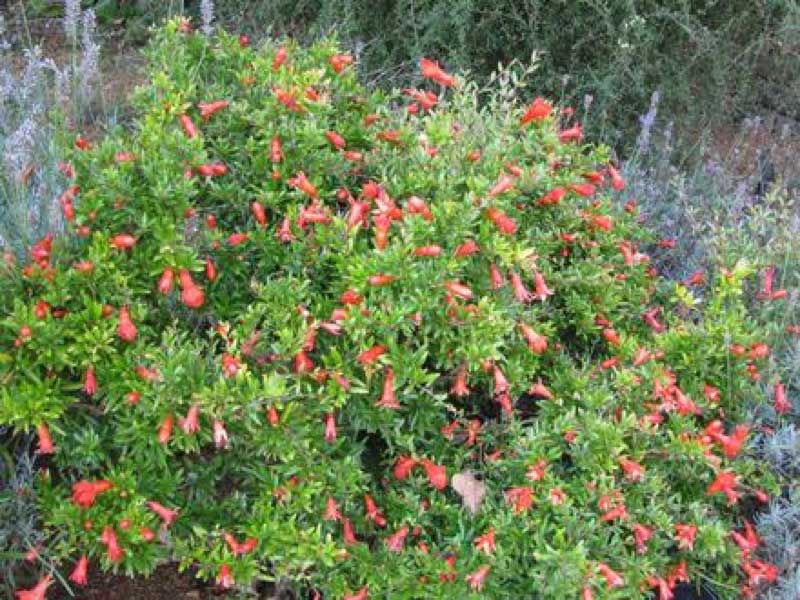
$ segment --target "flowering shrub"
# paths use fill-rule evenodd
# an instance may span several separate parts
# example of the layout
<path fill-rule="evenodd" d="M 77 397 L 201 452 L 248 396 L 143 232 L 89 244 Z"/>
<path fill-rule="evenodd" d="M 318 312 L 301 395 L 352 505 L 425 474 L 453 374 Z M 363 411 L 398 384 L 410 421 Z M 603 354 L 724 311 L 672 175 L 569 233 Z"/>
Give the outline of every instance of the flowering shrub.
<path fill-rule="evenodd" d="M 430 86 L 387 97 L 358 85 L 350 57 L 327 40 L 304 50 L 289 43 L 252 48 L 245 37 L 196 35 L 185 22 L 173 21 L 157 33 L 150 51 L 150 84 L 136 93 L 137 127 L 96 140 L 78 136 L 65 170 L 75 177 L 59 201 L 70 234 L 34 243 L 27 265 L 7 261 L 0 282 L 4 310 L 0 340 L 0 423 L 38 432 L 38 451 L 51 459 L 37 490 L 53 554 L 76 562 L 69 579 L 83 586 L 95 560 L 102 568 L 149 574 L 160 561 L 176 560 L 226 589 L 262 580 L 281 581 L 325 598 L 446 597 L 482 591 L 487 597 L 630 598 L 656 593 L 664 600 L 681 581 L 713 588 L 719 597 L 738 597 L 777 577 L 776 568 L 757 557 L 758 537 L 748 518 L 754 503 L 765 502 L 775 485 L 749 450 L 742 402 L 753 390 L 770 349 L 746 320 L 741 289 L 751 270 L 741 262 L 706 277 L 707 298 L 701 306 L 686 287 L 663 291 L 640 246 L 650 237 L 637 223 L 636 202 L 616 202 L 626 184 L 609 160 L 608 148 L 583 145 L 581 125 L 539 97 L 523 109 L 496 98 L 478 109 L 476 88 L 423 58 L 419 65 Z M 51 581 L 47 576 L 23 598 L 39 598 Z"/>

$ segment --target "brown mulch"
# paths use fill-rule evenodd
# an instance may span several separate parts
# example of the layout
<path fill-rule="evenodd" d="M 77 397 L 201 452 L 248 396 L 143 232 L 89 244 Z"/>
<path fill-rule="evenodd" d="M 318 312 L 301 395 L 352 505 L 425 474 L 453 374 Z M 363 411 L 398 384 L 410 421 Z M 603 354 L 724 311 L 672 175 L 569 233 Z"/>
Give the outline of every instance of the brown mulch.
<path fill-rule="evenodd" d="M 72 596 L 61 586 L 54 583 L 48 592 L 48 600 L 212 600 L 222 600 L 226 595 L 211 586 L 197 579 L 191 571 L 179 573 L 175 565 L 165 565 L 158 567 L 150 577 L 131 578 L 121 574 L 117 575 L 104 573 L 92 565 L 89 572 L 89 584 L 85 587 L 72 587 L 76 596 Z"/>

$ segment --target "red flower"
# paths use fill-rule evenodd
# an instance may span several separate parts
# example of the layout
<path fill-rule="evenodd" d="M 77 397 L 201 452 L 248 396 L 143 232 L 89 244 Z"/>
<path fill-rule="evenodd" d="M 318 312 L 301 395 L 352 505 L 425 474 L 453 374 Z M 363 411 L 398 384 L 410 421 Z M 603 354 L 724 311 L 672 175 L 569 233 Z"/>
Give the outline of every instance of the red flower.
<path fill-rule="evenodd" d="M 473 298 L 473 293 L 471 289 L 465 285 L 457 281 L 452 281 L 445 284 L 446 291 L 453 296 L 461 298 L 465 300 L 469 300 Z"/>
<path fill-rule="evenodd" d="M 425 58 L 421 58 L 419 65 L 422 72 L 422 76 L 427 79 L 434 81 L 445 87 L 452 87 L 455 83 L 455 78 L 443 70 L 437 62 Z"/>
<path fill-rule="evenodd" d="M 338 54 L 330 57 L 329 62 L 333 69 L 339 75 L 347 66 L 352 65 L 354 61 L 353 57 L 347 54 Z"/>
<path fill-rule="evenodd" d="M 776 383 L 774 386 L 774 402 L 773 404 L 775 412 L 779 414 L 789 414 L 792 410 L 792 404 L 787 400 L 786 396 L 785 385 L 782 383 Z"/>
<path fill-rule="evenodd" d="M 403 549 L 404 545 L 409 529 L 407 526 L 403 526 L 396 532 L 387 538 L 385 541 L 387 548 L 390 552 L 400 553 Z"/>
<path fill-rule="evenodd" d="M 465 580 L 473 591 L 481 591 L 483 587 L 486 578 L 490 570 L 490 566 L 486 565 L 483 565 L 474 572 L 466 576 Z"/>
<path fill-rule="evenodd" d="M 693 546 L 698 529 L 695 525 L 679 524 L 675 524 L 675 532 L 676 530 L 675 538 L 679 549 L 693 550 Z"/>
<path fill-rule="evenodd" d="M 511 284 L 516 300 L 522 303 L 526 303 L 530 302 L 534 299 L 534 295 L 526 288 L 519 274 L 512 271 L 510 275 Z"/>
<path fill-rule="evenodd" d="M 169 526 L 174 522 L 178 515 L 178 509 L 169 509 L 163 505 L 155 501 L 147 501 L 146 503 L 149 508 L 161 518 L 165 526 Z"/>
<path fill-rule="evenodd" d="M 567 192 L 566 188 L 560 187 L 556 187 L 551 190 L 541 197 L 537 202 L 540 206 L 556 205 L 563 199 Z"/>
<path fill-rule="evenodd" d="M 369 586 L 365 586 L 360 590 L 353 594 L 349 594 L 344 596 L 343 600 L 366 600 L 369 596 Z"/>
<path fill-rule="evenodd" d="M 47 454 L 53 454 L 56 448 L 52 440 L 47 424 L 43 422 L 37 426 L 38 444 L 37 453 L 44 455 Z"/>
<path fill-rule="evenodd" d="M 369 277 L 368 280 L 369 285 L 376 287 L 387 285 L 393 282 L 399 278 L 396 276 L 385 274 L 377 274 Z"/>
<path fill-rule="evenodd" d="M 380 400 L 374 405 L 382 408 L 397 409 L 401 407 L 396 398 L 394 387 L 394 372 L 392 366 L 387 366 L 385 372 L 382 396 Z"/>
<path fill-rule="evenodd" d="M 124 341 L 130 343 L 136 340 L 137 334 L 137 329 L 130 317 L 130 313 L 127 306 L 120 307 L 119 316 L 119 321 L 117 331 L 118 336 Z"/>
<path fill-rule="evenodd" d="M 620 458 L 619 462 L 624 472 L 627 479 L 634 482 L 641 481 L 644 475 L 644 467 L 640 464 L 626 458 Z"/>
<path fill-rule="evenodd" d="M 558 136 L 561 143 L 566 143 L 574 141 L 580 142 L 583 137 L 582 126 L 579 124 L 569 128 L 561 131 Z"/>
<path fill-rule="evenodd" d="M 499 289 L 503 287 L 506 283 L 504 278 L 497 266 L 493 262 L 490 265 L 490 278 L 492 289 Z"/>
<path fill-rule="evenodd" d="M 734 504 L 738 501 L 739 495 L 735 488 L 738 484 L 738 476 L 732 472 L 724 471 L 719 473 L 713 482 L 708 487 L 706 491 L 707 494 L 712 495 L 720 492 L 726 495 L 729 504 Z"/>
<path fill-rule="evenodd" d="M 440 256 L 442 252 L 442 248 L 437 245 L 428 245 L 419 247 L 414 250 L 414 255 L 420 257 L 436 257 Z"/>
<path fill-rule="evenodd" d="M 238 556 L 246 554 L 254 550 L 258 544 L 258 540 L 255 538 L 248 538 L 243 542 L 239 543 L 231 533 L 225 533 L 223 536 L 226 542 L 229 546 L 234 555 Z"/>
<path fill-rule="evenodd" d="M 49 586 L 53 582 L 53 578 L 49 575 L 44 575 L 34 587 L 28 590 L 20 590 L 15 592 L 15 600 L 45 600 L 46 596 L 46 591 Z"/>
<path fill-rule="evenodd" d="M 622 191 L 626 185 L 624 180 L 617 169 L 613 165 L 608 165 L 607 168 L 608 173 L 611 180 L 611 186 L 614 190 L 618 191 Z"/>
<path fill-rule="evenodd" d="M 337 431 L 335 417 L 333 413 L 327 413 L 325 417 L 325 426 L 324 439 L 327 443 L 331 444 L 335 442 L 337 438 Z"/>
<path fill-rule="evenodd" d="M 317 188 L 308 180 L 304 172 L 301 171 L 296 174 L 296 176 L 288 180 L 288 185 L 297 189 L 314 199 L 319 199 L 319 194 Z"/>
<path fill-rule="evenodd" d="M 526 478 L 531 481 L 535 482 L 543 480 L 546 474 L 546 471 L 548 464 L 547 460 L 543 459 L 539 459 L 535 464 L 529 466 L 526 473 Z"/>
<path fill-rule="evenodd" d="M 159 429 L 158 435 L 158 439 L 161 444 L 166 444 L 169 440 L 171 436 L 173 427 L 174 420 L 172 414 L 167 414 L 164 419 Z"/>
<path fill-rule="evenodd" d="M 375 345 L 370 348 L 360 353 L 357 357 L 357 361 L 364 366 L 371 364 L 374 362 L 388 350 L 387 346 L 379 345 Z"/>
<path fill-rule="evenodd" d="M 146 527 L 141 527 L 139 531 L 141 539 L 146 542 L 152 542 L 155 538 L 155 533 L 150 529 Z"/>
<path fill-rule="evenodd" d="M 423 460 L 421 463 L 426 471 L 426 475 L 432 487 L 441 491 L 447 487 L 447 482 L 446 467 L 442 465 L 438 465 L 428 460 Z"/>
<path fill-rule="evenodd" d="M 736 544 L 741 550 L 743 558 L 747 559 L 751 553 L 757 549 L 761 542 L 761 541 L 755 530 L 750 522 L 745 519 L 745 529 L 743 534 L 737 531 L 732 531 L 731 536 Z"/>
<path fill-rule="evenodd" d="M 548 342 L 546 337 L 537 333 L 529 326 L 521 322 L 519 326 L 531 352 L 535 354 L 542 354 L 547 350 Z"/>
<path fill-rule="evenodd" d="M 656 333 L 660 333 L 666 330 L 666 327 L 657 320 L 657 316 L 661 310 L 661 306 L 657 306 L 647 310 L 643 314 L 643 318 L 652 331 Z"/>
<path fill-rule="evenodd" d="M 187 137 L 191 139 L 198 135 L 198 131 L 196 126 L 190 116 L 183 114 L 179 116 L 179 120 L 183 129 Z"/>
<path fill-rule="evenodd" d="M 493 187 L 489 190 L 488 195 L 490 197 L 495 197 L 504 194 L 512 189 L 516 181 L 514 177 L 507 173 L 502 173 Z M 491 216 L 487 214 L 487 218 L 493 220 Z"/>
<path fill-rule="evenodd" d="M 381 510 L 378 508 L 370 494 L 364 494 L 364 500 L 366 513 L 366 517 L 374 522 L 377 526 L 382 528 L 386 526 L 386 520 Z"/>
<path fill-rule="evenodd" d="M 202 120 L 207 121 L 217 112 L 229 106 L 229 102 L 225 100 L 218 100 L 208 103 L 202 102 L 198 103 L 198 108 L 200 109 Z"/>
<path fill-rule="evenodd" d="M 473 240 L 468 240 L 458 246 L 455 250 L 453 256 L 459 258 L 470 256 L 480 251 L 477 243 Z"/>
<path fill-rule="evenodd" d="M 89 366 L 86 370 L 84 379 L 83 390 L 87 395 L 92 396 L 98 392 L 98 386 L 93 366 Z"/>
<path fill-rule="evenodd" d="M 548 400 L 552 400 L 554 397 L 552 392 L 539 380 L 531 386 L 527 392 L 533 396 L 538 396 L 541 398 L 545 398 Z"/>
<path fill-rule="evenodd" d="M 520 119 L 520 124 L 524 125 L 530 122 L 540 121 L 548 117 L 552 111 L 552 105 L 541 97 L 536 97 L 527 110 Z"/>
<path fill-rule="evenodd" d="M 647 551 L 646 544 L 653 536 L 653 529 L 641 524 L 637 523 L 633 525 L 634 539 L 637 553 L 643 554 Z"/>
<path fill-rule="evenodd" d="M 228 589 L 232 587 L 235 583 L 230 568 L 227 564 L 223 564 L 220 568 L 219 572 L 216 578 L 216 583 L 224 589 Z"/>
<path fill-rule="evenodd" d="M 111 244 L 116 248 L 122 250 L 126 250 L 130 249 L 134 247 L 136 243 L 136 238 L 131 235 L 127 234 L 119 234 L 111 237 Z"/>
<path fill-rule="evenodd" d="M 82 480 L 74 484 L 72 490 L 72 501 L 77 505 L 84 508 L 91 507 L 94 503 L 97 496 L 111 489 L 112 484 L 109 480 L 89 481 Z"/>
<path fill-rule="evenodd" d="M 589 197 L 593 195 L 596 191 L 595 186 L 589 183 L 578 183 L 569 185 L 568 187 L 577 194 L 583 197 Z"/>
<path fill-rule="evenodd" d="M 190 272 L 185 269 L 181 269 L 179 273 L 179 280 L 182 291 L 181 295 L 181 299 L 184 305 L 190 308 L 195 309 L 200 308 L 204 303 L 204 294 L 201 288 L 197 286 L 193 280 Z"/>
<path fill-rule="evenodd" d="M 276 51 L 271 67 L 273 71 L 277 71 L 286 61 L 288 57 L 288 53 L 287 48 L 281 47 Z"/>
<path fill-rule="evenodd" d="M 429 222 L 433 220 L 433 215 L 426 203 L 420 198 L 412 195 L 408 200 L 406 205 L 406 209 L 409 214 L 420 214 L 425 220 Z"/>
<path fill-rule="evenodd" d="M 393 471 L 394 477 L 398 480 L 403 480 L 409 476 L 413 469 L 417 465 L 417 461 L 413 458 L 409 456 L 400 456 L 396 462 Z"/>
<path fill-rule="evenodd" d="M 336 521 L 341 520 L 342 516 L 339 510 L 337 502 L 334 498 L 329 496 L 326 501 L 326 506 L 325 511 L 323 517 L 324 520 L 332 521 Z"/>
<path fill-rule="evenodd" d="M 222 420 L 216 419 L 213 422 L 213 438 L 215 445 L 218 449 L 227 449 L 229 444 L 229 438 L 228 433 L 225 428 L 225 424 Z"/>
<path fill-rule="evenodd" d="M 516 515 L 531 508 L 533 504 L 533 490 L 528 487 L 521 486 L 511 488 L 505 492 L 506 501 L 513 506 L 513 510 Z"/>
<path fill-rule="evenodd" d="M 538 299 L 543 302 L 550 296 L 554 294 L 554 292 L 548 288 L 545 282 L 543 275 L 537 271 L 534 274 L 534 279 L 535 291 L 534 296 Z"/>
<path fill-rule="evenodd" d="M 457 397 L 462 397 L 468 395 L 470 391 L 467 385 L 467 375 L 468 375 L 466 363 L 463 363 L 458 367 L 453 385 L 451 389 L 451 394 Z"/>
<path fill-rule="evenodd" d="M 345 545 L 353 545 L 359 543 L 354 533 L 351 521 L 347 517 L 342 519 L 343 532 L 343 536 Z"/>
<path fill-rule="evenodd" d="M 190 434 L 196 433 L 199 429 L 199 407 L 197 404 L 193 404 L 188 410 L 186 417 L 178 419 L 179 425 L 185 434 Z"/>
<path fill-rule="evenodd" d="M 167 267 L 163 271 L 158 283 L 158 291 L 163 294 L 167 294 L 170 293 L 173 287 L 174 276 L 174 272 L 172 268 Z"/>
<path fill-rule="evenodd" d="M 494 386 L 494 395 L 500 395 L 506 393 L 509 389 L 509 383 L 507 379 L 501 369 L 497 365 L 493 365 L 492 368 L 493 372 Z"/>
<path fill-rule="evenodd" d="M 112 527 L 107 525 L 103 530 L 101 536 L 101 542 L 107 546 L 107 552 L 108 560 L 113 563 L 121 562 L 124 558 L 125 552 L 119 545 L 116 535 Z"/>
<path fill-rule="evenodd" d="M 335 148 L 339 150 L 344 149 L 346 145 L 346 143 L 344 139 L 341 135 L 334 131 L 326 131 L 324 135 L 330 144 Z"/>
<path fill-rule="evenodd" d="M 69 580 L 78 585 L 86 585 L 88 582 L 87 571 L 88 573 L 88 559 L 86 555 L 82 555 L 75 565 L 73 570 L 69 577 Z"/>
<path fill-rule="evenodd" d="M 490 528 L 486 533 L 476 538 L 473 542 L 477 550 L 482 551 L 488 554 L 492 554 L 494 552 L 496 545 L 494 528 Z"/>
<path fill-rule="evenodd" d="M 305 351 L 301 350 L 294 357 L 294 372 L 297 374 L 302 374 L 311 372 L 314 368 L 314 364 L 312 360 Z"/>
<path fill-rule="evenodd" d="M 490 207 L 485 212 L 486 217 L 497 226 L 501 233 L 508 235 L 516 233 L 518 227 L 516 221 L 500 210 Z"/>
<path fill-rule="evenodd" d="M 603 562 L 597 564 L 597 569 L 602 577 L 605 579 L 607 588 L 610 589 L 624 585 L 624 580 L 620 574 L 612 569 Z"/>

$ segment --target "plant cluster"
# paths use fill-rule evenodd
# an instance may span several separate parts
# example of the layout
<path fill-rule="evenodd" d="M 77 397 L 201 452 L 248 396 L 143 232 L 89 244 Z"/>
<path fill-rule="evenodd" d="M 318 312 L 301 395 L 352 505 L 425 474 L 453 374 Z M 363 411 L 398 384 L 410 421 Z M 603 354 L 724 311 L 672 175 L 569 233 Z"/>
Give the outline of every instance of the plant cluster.
<path fill-rule="evenodd" d="M 751 448 L 744 403 L 756 388 L 771 350 L 748 319 L 742 291 L 754 272 L 742 261 L 668 291 L 642 249 L 650 239 L 606 147 L 586 145 L 574 112 L 539 98 L 520 109 L 505 89 L 479 105 L 477 87 L 424 58 L 419 63 L 426 87 L 389 95 L 359 86 L 352 58 L 329 39 L 304 49 L 288 41 L 252 47 L 246 36 L 197 35 L 186 21 L 174 20 L 156 33 L 149 51 L 149 84 L 136 92 L 136 127 L 94 140 L 79 134 L 63 168 L 71 182 L 59 199 L 68 234 L 42 237 L 19 264 L 7 254 L 0 278 L 0 424 L 38 434 L 38 452 L 50 461 L 36 485 L 51 556 L 76 561 L 69 580 L 84 585 L 93 565 L 145 575 L 162 561 L 176 560 L 226 589 L 262 580 L 283 581 L 324 598 L 442 597 L 481 592 L 489 597 L 670 598 L 681 582 L 711 588 L 721 598 L 750 594 L 777 577 L 779 569 L 758 556 L 760 541 L 749 516 L 777 487 Z M 47 576 L 18 598 L 42 598 L 51 580 Z M 701 285 L 707 294 L 700 303 L 690 290 Z M 775 411 L 787 412 L 787 401 L 776 396 Z"/>

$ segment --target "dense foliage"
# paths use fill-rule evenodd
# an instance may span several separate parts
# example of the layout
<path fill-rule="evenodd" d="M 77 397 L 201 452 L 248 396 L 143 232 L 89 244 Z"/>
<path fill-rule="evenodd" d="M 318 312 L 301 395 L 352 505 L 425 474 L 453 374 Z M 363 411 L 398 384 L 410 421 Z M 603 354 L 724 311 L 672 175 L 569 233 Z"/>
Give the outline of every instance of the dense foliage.
<path fill-rule="evenodd" d="M 755 557 L 758 543 L 743 506 L 763 501 L 774 486 L 748 450 L 742 407 L 770 351 L 747 322 L 740 291 L 751 270 L 743 263 L 689 283 L 704 289 L 702 302 L 684 285 L 665 292 L 639 246 L 647 239 L 606 147 L 586 146 L 572 112 L 538 98 L 526 109 L 514 105 L 503 89 L 479 109 L 476 87 L 423 59 L 422 75 L 436 85 L 387 97 L 360 87 L 350 58 L 328 40 L 304 50 L 289 42 L 252 48 L 245 37 L 195 35 L 185 22 L 173 21 L 157 33 L 149 52 L 149 85 L 136 92 L 136 128 L 95 140 L 79 137 L 64 171 L 74 180 L 60 201 L 70 235 L 37 241 L 26 265 L 7 257 L 0 281 L 0 423 L 39 433 L 39 452 L 52 458 L 38 485 L 53 554 L 78 561 L 72 580 L 81 585 L 86 555 L 108 569 L 149 573 L 160 560 L 175 559 L 224 587 L 276 579 L 332 597 L 445 597 L 481 591 L 489 597 L 638 597 L 654 591 L 664 599 L 684 580 L 710 587 L 722 598 L 737 597 L 776 577 L 775 568 Z"/>

